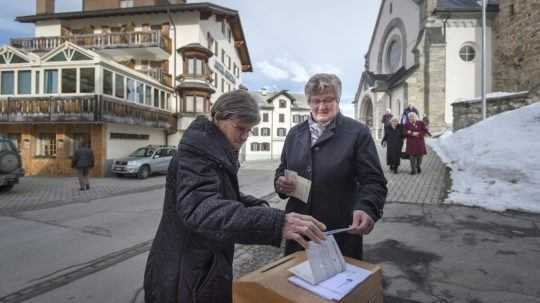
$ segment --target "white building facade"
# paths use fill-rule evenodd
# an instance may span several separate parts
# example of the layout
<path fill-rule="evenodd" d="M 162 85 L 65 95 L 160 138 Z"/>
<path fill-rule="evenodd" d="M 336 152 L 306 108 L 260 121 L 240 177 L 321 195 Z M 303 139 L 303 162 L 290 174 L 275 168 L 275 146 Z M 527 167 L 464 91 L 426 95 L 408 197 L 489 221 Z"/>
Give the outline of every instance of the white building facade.
<path fill-rule="evenodd" d="M 366 55 L 365 70 L 362 75 L 355 99 L 355 116 L 370 127 L 376 137 L 381 138 L 383 127 L 381 119 L 387 108 L 391 109 L 393 115 L 399 118 L 407 104 L 412 104 L 419 110 L 421 118 L 425 115 L 429 118 L 432 128 L 436 131 L 444 130 L 452 124 L 452 111 L 451 104 L 462 98 L 474 97 L 481 95 L 481 10 L 476 1 L 428 0 L 383 0 L 372 36 L 369 50 Z M 490 0 L 488 8 L 487 49 L 487 89 L 491 92 L 492 82 L 492 37 L 491 22 L 498 9 L 497 3 Z"/>
<path fill-rule="evenodd" d="M 27 175 L 73 175 L 69 162 L 73 151 L 83 141 L 90 143 L 96 158 L 96 166 L 90 174 L 97 176 L 106 175 L 113 159 L 126 156 L 138 147 L 149 145 L 177 145 L 184 131 L 197 115 L 208 115 L 212 103 L 222 94 L 240 87 L 242 73 L 253 71 L 238 11 L 207 3 L 186 3 L 180 0 L 147 0 L 143 1 L 107 0 L 83 0 L 83 11 L 54 13 L 55 0 L 36 0 L 36 15 L 17 17 L 16 21 L 35 24 L 35 37 L 11 39 L 11 44 L 0 49 L 0 135 L 8 136 L 19 146 Z"/>
<path fill-rule="evenodd" d="M 303 94 L 295 93 L 291 93 L 287 91 L 273 92 L 263 91 L 249 92 L 259 104 L 261 117 L 261 121 L 259 125 L 253 129 L 252 133 L 245 144 L 244 152 L 246 161 L 265 160 L 278 160 L 280 159 L 286 136 L 292 127 L 309 119 L 310 109 Z"/>

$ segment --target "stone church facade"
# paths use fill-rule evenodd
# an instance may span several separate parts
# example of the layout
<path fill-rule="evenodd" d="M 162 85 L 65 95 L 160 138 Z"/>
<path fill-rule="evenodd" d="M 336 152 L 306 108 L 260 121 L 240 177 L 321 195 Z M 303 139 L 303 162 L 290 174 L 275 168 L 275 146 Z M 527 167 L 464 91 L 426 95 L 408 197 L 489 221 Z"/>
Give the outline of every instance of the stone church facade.
<path fill-rule="evenodd" d="M 481 95 L 481 10 L 476 1 L 438 0 L 382 0 L 365 63 L 365 70 L 362 75 L 355 99 L 355 115 L 372 129 L 375 137 L 380 138 L 383 130 L 381 118 L 386 109 L 390 109 L 393 115 L 399 117 L 408 104 L 412 104 L 419 110 L 421 118 L 425 115 L 430 119 L 432 131 L 437 132 L 449 128 L 452 123 L 452 103 L 464 98 L 472 98 Z M 535 36 L 535 26 L 539 21 L 539 4 L 534 1 L 501 0 L 488 2 L 487 45 L 487 91 L 510 91 L 537 90 L 540 67 L 540 38 Z"/>

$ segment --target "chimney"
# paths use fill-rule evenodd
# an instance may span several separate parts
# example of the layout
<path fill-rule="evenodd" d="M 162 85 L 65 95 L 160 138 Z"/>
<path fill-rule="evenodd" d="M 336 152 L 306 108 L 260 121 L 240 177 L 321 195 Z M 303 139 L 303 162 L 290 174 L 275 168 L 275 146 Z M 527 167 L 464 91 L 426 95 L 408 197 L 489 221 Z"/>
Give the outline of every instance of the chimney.
<path fill-rule="evenodd" d="M 53 14 L 55 11 L 55 0 L 36 0 L 36 13 L 37 15 L 44 14 Z"/>

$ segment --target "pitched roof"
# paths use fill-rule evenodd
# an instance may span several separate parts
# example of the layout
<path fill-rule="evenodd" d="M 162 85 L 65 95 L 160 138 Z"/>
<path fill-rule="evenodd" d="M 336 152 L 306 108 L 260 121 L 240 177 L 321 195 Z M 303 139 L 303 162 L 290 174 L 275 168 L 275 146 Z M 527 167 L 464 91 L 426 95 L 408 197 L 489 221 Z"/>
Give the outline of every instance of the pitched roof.
<path fill-rule="evenodd" d="M 309 110 L 310 108 L 308 104 L 304 94 L 300 93 L 292 93 L 286 90 L 276 92 L 266 91 L 265 92 L 261 91 L 249 91 L 249 93 L 258 103 L 260 108 L 270 109 L 274 108 L 272 101 L 281 95 L 284 95 L 290 98 L 292 101 L 291 110 Z"/>
<path fill-rule="evenodd" d="M 39 21 L 52 20 L 65 20 L 82 19 L 102 17 L 127 16 L 133 16 L 143 14 L 166 14 L 170 11 L 172 13 L 179 12 L 198 11 L 202 14 L 208 16 L 212 14 L 223 16 L 228 20 L 231 27 L 233 37 L 235 41 L 235 47 L 237 48 L 244 72 L 249 72 L 253 71 L 250 56 L 238 11 L 210 3 L 191 3 L 164 5 L 146 6 L 98 10 L 80 11 L 33 15 L 16 17 L 16 21 L 23 23 L 35 23 Z"/>

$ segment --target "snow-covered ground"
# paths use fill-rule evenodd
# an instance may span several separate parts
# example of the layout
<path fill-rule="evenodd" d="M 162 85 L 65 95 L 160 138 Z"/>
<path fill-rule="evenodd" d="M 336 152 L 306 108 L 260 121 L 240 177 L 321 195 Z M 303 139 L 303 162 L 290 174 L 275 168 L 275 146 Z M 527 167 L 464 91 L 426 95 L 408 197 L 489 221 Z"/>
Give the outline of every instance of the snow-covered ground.
<path fill-rule="evenodd" d="M 540 213 L 540 102 L 519 109 L 499 114 L 472 126 L 453 133 L 449 132 L 436 139 L 428 140 L 428 143 L 451 169 L 452 189 L 446 202 L 482 207 L 493 210 L 502 211 L 509 209 Z"/>

